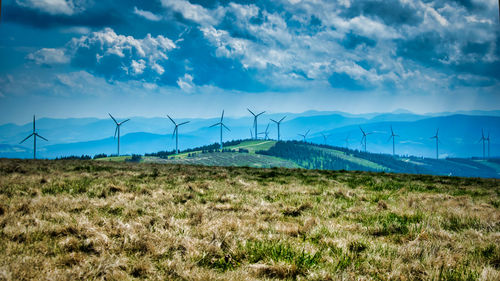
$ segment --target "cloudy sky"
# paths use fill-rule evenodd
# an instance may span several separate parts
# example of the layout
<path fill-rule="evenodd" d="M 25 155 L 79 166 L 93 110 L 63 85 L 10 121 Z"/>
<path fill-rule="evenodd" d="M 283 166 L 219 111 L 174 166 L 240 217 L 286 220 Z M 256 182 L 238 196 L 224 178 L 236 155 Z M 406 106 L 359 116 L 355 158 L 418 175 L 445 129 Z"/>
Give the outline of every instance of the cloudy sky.
<path fill-rule="evenodd" d="M 42 117 L 106 117 L 108 112 L 121 116 L 162 116 L 168 113 L 178 117 L 213 117 L 223 109 L 231 116 L 246 116 L 245 107 L 274 112 L 300 112 L 308 110 L 337 110 L 354 113 L 387 112 L 402 108 L 419 113 L 478 109 L 489 110 L 500 109 L 500 29 L 497 0 L 266 0 L 150 0 L 3 0 L 0 23 L 0 123 L 29 121 L 33 112 Z"/>

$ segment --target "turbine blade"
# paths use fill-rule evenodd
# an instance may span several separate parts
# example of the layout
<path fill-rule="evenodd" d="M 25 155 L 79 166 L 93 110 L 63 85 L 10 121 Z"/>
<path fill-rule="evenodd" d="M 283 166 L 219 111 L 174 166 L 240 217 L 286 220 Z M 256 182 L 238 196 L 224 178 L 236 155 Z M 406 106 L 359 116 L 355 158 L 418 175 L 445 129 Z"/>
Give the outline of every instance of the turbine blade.
<path fill-rule="evenodd" d="M 275 123 L 279 123 L 279 122 L 273 119 L 270 119 L 271 121 Z"/>
<path fill-rule="evenodd" d="M 279 123 L 281 123 L 287 116 L 286 115 L 281 119 L 280 119 Z"/>
<path fill-rule="evenodd" d="M 114 137 L 115 139 L 117 134 L 118 128 L 119 125 L 117 124 L 115 130 Z"/>
<path fill-rule="evenodd" d="M 249 111 L 254 117 L 255 115 L 251 110 L 247 108 L 248 112 Z"/>
<path fill-rule="evenodd" d="M 257 117 L 263 114 L 264 113 L 266 112 L 264 111 L 260 113 L 255 116 Z"/>
<path fill-rule="evenodd" d="M 310 129 L 306 132 L 305 136 L 307 136 L 310 131 Z"/>
<path fill-rule="evenodd" d="M 36 136 L 41 138 L 42 139 L 46 141 L 49 141 L 47 139 L 43 137 L 36 133 L 35 134 L 35 138 Z"/>
<path fill-rule="evenodd" d="M 117 124 L 118 126 L 118 123 L 114 117 L 109 113 L 108 113 L 111 118 L 112 118 L 116 125 Z"/>
<path fill-rule="evenodd" d="M 127 119 L 118 124 L 121 125 L 126 122 L 130 120 L 131 119 Z"/>
<path fill-rule="evenodd" d="M 173 119 L 168 115 L 166 116 L 171 120 L 174 125 L 177 125 Z"/>
<path fill-rule="evenodd" d="M 359 127 L 363 135 L 366 135 L 364 131 L 361 127 Z"/>
<path fill-rule="evenodd" d="M 36 129 L 35 128 L 35 115 L 33 115 L 33 133 L 34 133 Z"/>
<path fill-rule="evenodd" d="M 221 117 L 221 121 L 220 122 L 224 121 L 223 120 L 224 115 L 224 111 L 223 109 Z"/>
<path fill-rule="evenodd" d="M 172 140 L 174 138 L 177 130 L 178 126 L 175 126 L 175 127 L 172 134 Z"/>
<path fill-rule="evenodd" d="M 229 131 L 231 131 L 225 124 L 221 123 L 221 125 Z"/>
<path fill-rule="evenodd" d="M 178 126 L 180 126 L 188 123 L 191 121 L 185 121 L 187 122 L 183 122 L 177 125 Z"/>
<path fill-rule="evenodd" d="M 19 144 L 21 144 L 29 138 L 35 134 L 33 133 L 31 134 L 21 141 Z"/>
<path fill-rule="evenodd" d="M 217 126 L 221 124 L 221 122 L 219 122 L 210 126 L 209 127 L 209 128 Z"/>

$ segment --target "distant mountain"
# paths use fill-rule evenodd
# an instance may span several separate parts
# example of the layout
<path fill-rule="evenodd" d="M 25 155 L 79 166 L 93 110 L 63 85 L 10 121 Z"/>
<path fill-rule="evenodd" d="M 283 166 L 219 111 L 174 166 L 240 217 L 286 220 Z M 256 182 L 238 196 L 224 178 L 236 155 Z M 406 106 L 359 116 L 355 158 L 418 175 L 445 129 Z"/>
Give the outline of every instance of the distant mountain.
<path fill-rule="evenodd" d="M 361 149 L 360 143 L 361 135 L 359 127 L 374 133 L 368 136 L 367 149 L 372 152 L 392 153 L 392 144 L 388 140 L 391 125 L 399 136 L 396 141 L 396 150 L 397 154 L 432 157 L 435 153 L 435 144 L 430 138 L 438 127 L 440 128 L 440 156 L 467 157 L 482 155 L 482 147 L 478 142 L 481 132 L 481 128 L 485 128 L 485 134 L 490 133 L 491 142 L 490 147 L 492 156 L 500 155 L 499 147 L 500 141 L 500 116 L 453 115 L 430 117 L 401 111 L 370 116 L 328 112 L 309 111 L 305 113 L 288 115 L 281 125 L 281 135 L 283 140 L 302 139 L 297 135 L 311 129 L 308 140 L 317 143 L 324 143 L 321 133 L 330 134 L 328 144 L 346 146 L 345 138 L 349 137 L 349 147 L 353 149 Z M 115 126 L 111 119 L 101 119 L 89 118 L 55 119 L 43 118 L 37 121 L 37 131 L 50 142 L 41 141 L 37 143 L 40 157 L 54 158 L 60 156 L 106 153 L 116 153 L 116 141 L 112 138 Z M 161 150 L 173 150 L 175 143 L 172 138 L 173 126 L 168 118 L 149 118 L 133 117 L 121 129 L 122 153 L 136 153 L 155 152 Z M 208 127 L 219 121 L 218 117 L 209 119 L 176 119 L 176 121 L 191 121 L 179 129 L 179 143 L 181 149 L 219 142 L 219 129 Z M 32 157 L 32 139 L 18 146 L 19 141 L 31 133 L 32 123 L 23 125 L 7 124 L 0 126 L 0 157 Z M 223 140 L 242 139 L 250 138 L 250 131 L 253 121 L 252 116 L 237 118 L 224 118 L 231 131 L 224 131 Z M 279 119 L 286 114 L 264 114 L 258 120 L 258 131 L 263 132 L 269 123 L 269 136 L 273 139 L 277 139 L 277 129 L 275 124 L 270 122 L 269 118 Z"/>
<path fill-rule="evenodd" d="M 492 156 L 500 155 L 499 147 L 500 143 L 500 117 L 486 116 L 453 115 L 449 116 L 428 118 L 410 122 L 384 122 L 368 123 L 361 125 L 364 131 L 373 133 L 367 137 L 367 148 L 369 152 L 392 153 L 392 143 L 389 139 L 391 125 L 398 136 L 396 140 L 396 153 L 402 155 L 411 155 L 431 157 L 435 157 L 435 141 L 429 137 L 434 136 L 438 127 L 440 140 L 439 149 L 440 157 L 465 157 L 482 156 L 482 145 L 477 142 L 481 136 L 481 129 L 484 129 L 486 136 L 489 132 L 491 142 L 490 147 Z M 329 144 L 346 147 L 345 138 L 350 137 L 349 149 L 361 149 L 361 140 L 362 134 L 358 125 L 348 126 L 327 131 L 325 133 L 330 135 Z M 322 136 L 314 133 L 309 140 L 318 143 L 324 142 Z"/>

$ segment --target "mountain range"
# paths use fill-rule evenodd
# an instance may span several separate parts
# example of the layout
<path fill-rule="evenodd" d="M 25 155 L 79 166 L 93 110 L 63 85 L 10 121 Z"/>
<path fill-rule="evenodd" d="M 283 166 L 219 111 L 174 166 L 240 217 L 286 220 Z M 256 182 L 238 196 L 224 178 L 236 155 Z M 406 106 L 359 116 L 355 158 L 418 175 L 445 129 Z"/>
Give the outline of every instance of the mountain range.
<path fill-rule="evenodd" d="M 361 150 L 361 135 L 360 127 L 367 132 L 371 132 L 367 139 L 367 152 L 392 154 L 392 141 L 388 141 L 391 125 L 398 136 L 396 140 L 396 153 L 400 155 L 409 155 L 429 157 L 435 157 L 435 141 L 431 138 L 439 127 L 440 140 L 439 149 L 440 158 L 447 157 L 482 157 L 482 145 L 478 142 L 481 137 L 481 130 L 490 135 L 490 153 L 493 158 L 499 156 L 500 122 L 500 111 L 476 111 L 421 115 L 402 110 L 389 113 L 351 114 L 342 112 L 310 111 L 299 113 L 265 114 L 258 118 L 258 131 L 263 132 L 269 123 L 269 136 L 273 139 L 277 138 L 276 125 L 269 120 L 287 116 L 281 126 L 281 138 L 286 141 L 303 139 L 298 135 L 310 130 L 307 141 L 315 143 L 324 143 L 323 134 L 328 135 L 327 144 Z M 45 158 L 52 158 L 73 155 L 93 155 L 102 153 L 109 154 L 116 153 L 116 142 L 113 138 L 114 126 L 112 119 L 84 118 L 74 118 L 62 119 L 42 118 L 37 120 L 37 132 L 50 141 L 37 141 L 37 156 Z M 173 125 L 166 117 L 153 118 L 135 117 L 121 127 L 121 154 L 141 154 L 174 149 L 175 141 L 172 137 Z M 0 126 L 0 157 L 15 158 L 32 158 L 32 139 L 19 145 L 19 141 L 31 133 L 32 123 L 20 125 L 9 123 Z M 219 142 L 219 129 L 208 127 L 220 120 L 218 118 L 198 119 L 181 118 L 178 122 L 191 121 L 179 129 L 179 144 L 182 149 Z M 241 139 L 249 139 L 254 117 L 250 116 L 237 118 L 225 117 L 224 122 L 232 131 L 224 131 L 224 140 Z"/>

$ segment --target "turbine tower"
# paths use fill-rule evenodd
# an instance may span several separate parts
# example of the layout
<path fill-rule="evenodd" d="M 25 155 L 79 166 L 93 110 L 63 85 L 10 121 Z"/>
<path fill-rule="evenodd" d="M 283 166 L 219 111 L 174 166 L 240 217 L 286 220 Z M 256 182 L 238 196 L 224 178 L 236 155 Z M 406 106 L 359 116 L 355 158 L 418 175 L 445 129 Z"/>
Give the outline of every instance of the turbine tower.
<path fill-rule="evenodd" d="M 367 150 L 366 146 L 367 140 L 367 136 L 373 133 L 371 132 L 366 133 L 361 127 L 359 127 L 363 135 L 361 140 L 361 144 L 364 146 L 364 152 L 368 151 Z"/>
<path fill-rule="evenodd" d="M 269 119 L 273 122 L 277 124 L 278 136 L 278 141 L 280 141 L 280 126 L 281 122 L 288 116 L 285 116 L 282 118 L 278 121 L 277 121 L 273 119 Z"/>
<path fill-rule="evenodd" d="M 253 126 L 255 130 L 255 135 L 254 133 L 255 139 L 258 139 L 257 126 L 257 120 L 258 116 L 259 116 L 266 112 L 264 111 L 258 114 L 253 113 L 250 109 L 247 108 L 247 109 L 254 117 Z"/>
<path fill-rule="evenodd" d="M 178 127 L 185 124 L 189 123 L 190 121 L 183 122 L 178 124 L 168 115 L 166 116 L 171 120 L 175 127 L 172 135 L 172 139 L 175 135 L 176 141 L 176 146 L 175 153 L 177 154 L 179 153 L 178 146 Z"/>
<path fill-rule="evenodd" d="M 490 158 L 490 133 L 488 130 L 488 134 L 486 139 L 488 143 L 488 158 Z"/>
<path fill-rule="evenodd" d="M 223 109 L 221 117 L 220 122 L 217 123 L 210 126 L 210 128 L 213 127 L 220 125 L 220 147 L 222 153 L 223 146 L 222 137 L 223 131 L 223 127 L 230 131 L 230 129 L 223 123 L 224 111 Z"/>
<path fill-rule="evenodd" d="M 392 137 L 392 147 L 393 145 L 392 149 L 393 147 L 392 152 L 393 150 L 392 155 L 395 156 L 395 137 L 399 137 L 399 135 L 396 135 L 393 130 L 392 125 L 391 127 L 391 135 L 388 140 L 389 141 Z"/>
<path fill-rule="evenodd" d="M 436 159 L 439 159 L 438 152 L 439 137 L 438 135 L 439 131 L 439 127 L 436 132 L 436 135 L 430 138 L 431 139 L 436 139 Z"/>
<path fill-rule="evenodd" d="M 35 121 L 35 114 L 33 117 L 33 130 L 32 134 L 31 134 L 21 141 L 20 144 L 21 144 L 32 136 L 33 136 L 34 140 L 33 157 L 33 159 L 36 159 L 36 138 L 38 137 L 46 141 L 48 141 L 48 140 L 41 136 L 36 132 Z"/>
<path fill-rule="evenodd" d="M 120 156 L 120 129 L 121 125 L 130 120 L 131 119 L 127 119 L 121 122 L 117 122 L 115 118 L 109 113 L 108 113 L 111 118 L 112 118 L 116 125 L 114 137 L 115 139 L 118 133 L 117 150 L 117 156 Z"/>
<path fill-rule="evenodd" d="M 346 144 L 346 149 L 349 149 L 348 145 L 349 147 L 349 135 L 344 139 Z"/>
<path fill-rule="evenodd" d="M 482 129 L 482 135 L 479 141 L 477 142 L 481 142 L 482 140 L 483 156 L 483 160 L 484 160 L 486 156 L 485 151 L 485 143 L 487 140 L 487 138 L 485 138 L 484 133 L 484 129 Z"/>
<path fill-rule="evenodd" d="M 323 137 L 324 141 L 324 145 L 327 145 L 327 140 L 330 135 L 326 135 L 322 133 L 321 134 Z"/>
<path fill-rule="evenodd" d="M 303 141 L 305 144 L 307 136 L 310 131 L 309 129 L 305 134 L 298 134 L 298 135 L 303 137 Z"/>
<path fill-rule="evenodd" d="M 265 131 L 258 134 L 262 134 L 266 135 L 264 136 L 264 140 L 268 140 L 269 138 L 269 130 L 268 132 L 270 124 L 268 122 L 268 124 Z"/>

